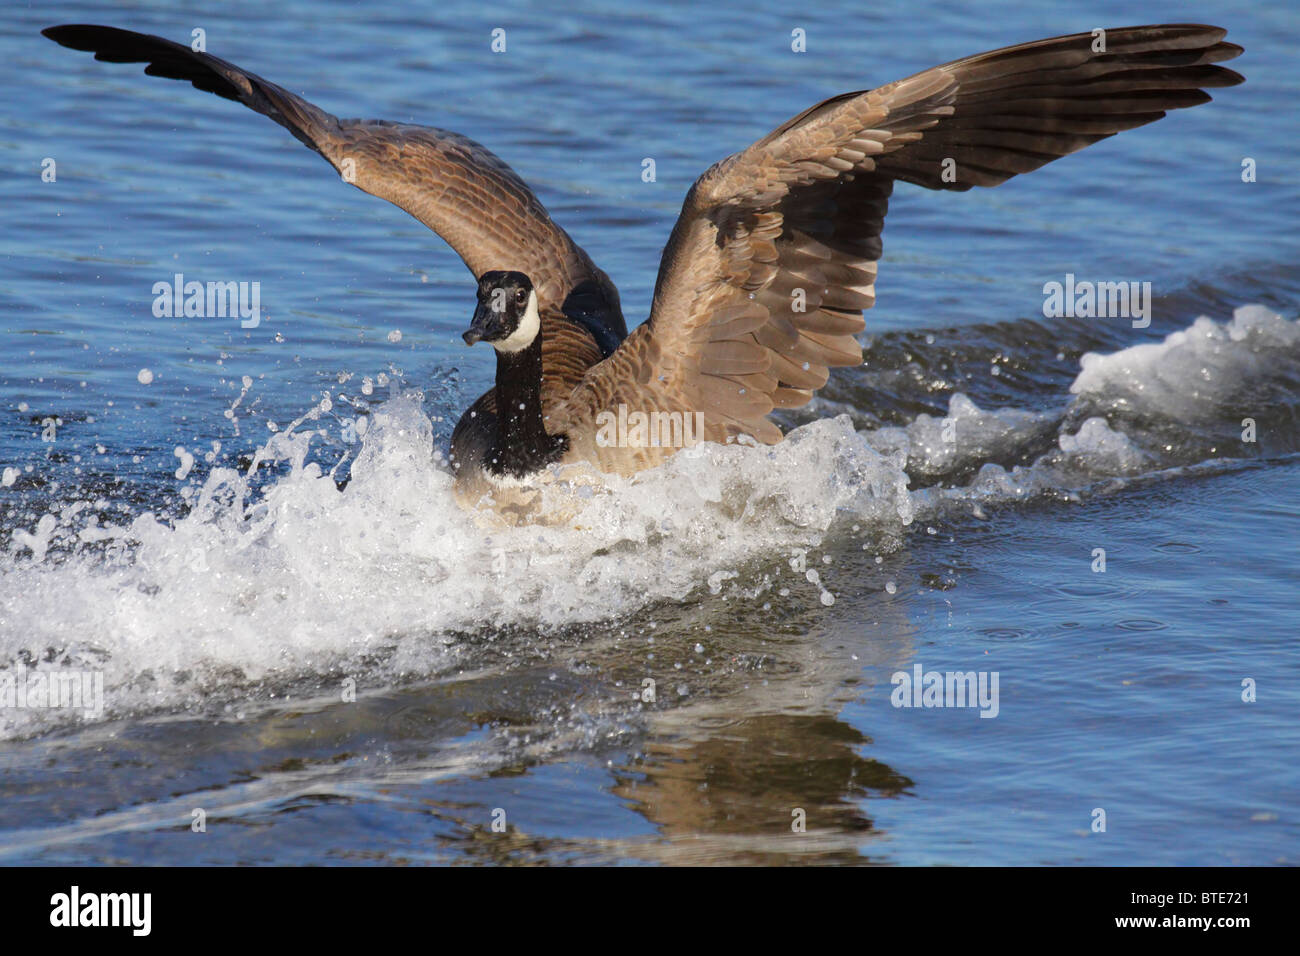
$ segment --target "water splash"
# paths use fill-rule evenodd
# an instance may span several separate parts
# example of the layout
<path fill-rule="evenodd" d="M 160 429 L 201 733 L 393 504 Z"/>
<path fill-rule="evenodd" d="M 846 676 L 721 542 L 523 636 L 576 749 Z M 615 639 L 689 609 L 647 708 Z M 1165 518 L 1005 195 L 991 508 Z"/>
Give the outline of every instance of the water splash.
<path fill-rule="evenodd" d="M 1113 485 L 1181 462 L 1157 433 L 1202 422 L 1206 410 L 1247 397 L 1266 409 L 1283 383 L 1292 397 L 1300 384 L 1300 324 L 1252 306 L 1222 325 L 1203 318 L 1162 342 L 1084 358 L 1068 406 L 1056 414 L 1016 409 L 983 410 L 962 394 L 952 397 L 947 417 L 920 414 L 907 426 L 857 431 L 846 414 L 804 425 L 777 446 L 703 445 L 685 450 L 658 470 L 596 486 L 559 483 L 547 494 L 562 495 L 575 517 L 562 526 L 497 527 L 456 506 L 451 474 L 435 445 L 433 424 L 417 392 L 399 392 L 373 409 L 363 430 L 350 418 L 358 449 L 346 487 L 311 456 L 326 432 L 329 397 L 269 437 L 241 470 L 213 461 L 182 517 L 164 520 L 151 511 L 107 521 L 101 500 L 67 501 L 13 531 L 0 564 L 0 667 L 103 671 L 107 714 L 235 706 L 255 688 L 336 681 L 347 675 L 373 686 L 439 672 L 455 663 L 462 636 L 488 627 L 555 627 L 631 615 L 655 603 L 708 595 L 750 601 L 761 589 L 742 572 L 749 563 L 819 545 L 852 526 L 879 551 L 897 547 L 917 519 L 941 520 L 948 510 L 1042 495 L 1076 497 L 1103 479 Z M 0 708 L 0 736 L 31 734 L 79 717 L 67 712 Z M 1028 448 L 1046 449 L 1009 468 L 995 461 Z M 184 472 L 195 466 L 194 455 L 177 448 Z M 910 487 L 918 476 L 937 481 L 927 488 Z"/>

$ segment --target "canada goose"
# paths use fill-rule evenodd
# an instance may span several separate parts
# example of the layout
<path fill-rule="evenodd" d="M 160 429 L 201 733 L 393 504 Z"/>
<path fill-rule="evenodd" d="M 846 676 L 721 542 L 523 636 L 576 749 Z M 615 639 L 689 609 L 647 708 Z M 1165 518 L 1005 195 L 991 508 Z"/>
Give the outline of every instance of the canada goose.
<path fill-rule="evenodd" d="M 532 191 L 506 163 L 472 139 L 441 129 L 376 120 L 342 120 L 278 86 L 222 60 L 160 37 L 97 25 L 67 25 L 45 28 L 43 35 L 66 47 L 95 53 L 95 59 L 111 62 L 147 62 L 146 74 L 190 81 L 195 87 L 241 103 L 277 122 L 334 166 L 346 182 L 398 206 L 440 235 L 458 254 L 476 278 L 496 269 L 518 270 L 530 276 L 539 292 L 545 378 L 542 393 L 545 408 L 556 406 L 569 395 L 587 369 L 612 353 L 627 334 L 616 287 L 550 216 Z M 489 390 L 466 412 L 467 437 L 492 428 L 495 420 L 495 390 Z"/>
<path fill-rule="evenodd" d="M 826 383 L 830 367 L 860 365 L 863 310 L 872 307 L 883 220 L 895 180 L 949 191 L 996 185 L 1115 134 L 1211 99 L 1203 90 L 1242 83 L 1239 73 L 1215 65 L 1243 52 L 1219 27 L 1183 24 L 1129 27 L 1046 39 L 968 57 L 872 90 L 839 94 L 805 110 L 748 148 L 713 165 L 691 186 L 661 260 L 649 319 L 627 336 L 612 283 L 549 217 L 516 175 L 487 150 L 453 133 L 370 121 L 341 121 L 282 89 L 209 55 L 154 37 L 104 27 L 62 26 L 43 31 L 58 43 L 116 62 L 148 62 L 148 74 L 189 80 L 197 87 L 241 102 L 275 120 L 345 173 L 352 159 L 356 185 L 402 207 L 445 236 L 479 279 L 477 308 L 464 340 L 491 342 L 497 353 L 496 385 L 461 418 L 451 439 L 458 484 L 470 489 L 514 486 L 554 464 L 586 463 L 603 472 L 628 474 L 659 464 L 681 446 L 686 416 L 700 423 L 694 437 L 725 444 L 743 435 L 764 443 L 780 442 L 783 433 L 767 416 L 775 409 L 803 406 Z"/>

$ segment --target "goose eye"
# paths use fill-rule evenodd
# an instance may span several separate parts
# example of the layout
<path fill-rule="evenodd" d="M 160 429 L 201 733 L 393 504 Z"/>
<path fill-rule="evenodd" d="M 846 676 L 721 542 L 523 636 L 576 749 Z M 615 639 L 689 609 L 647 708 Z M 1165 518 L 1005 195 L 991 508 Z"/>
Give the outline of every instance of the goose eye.
<path fill-rule="evenodd" d="M 518 289 L 516 292 L 516 303 L 523 306 L 527 300 L 527 291 L 523 289 Z"/>

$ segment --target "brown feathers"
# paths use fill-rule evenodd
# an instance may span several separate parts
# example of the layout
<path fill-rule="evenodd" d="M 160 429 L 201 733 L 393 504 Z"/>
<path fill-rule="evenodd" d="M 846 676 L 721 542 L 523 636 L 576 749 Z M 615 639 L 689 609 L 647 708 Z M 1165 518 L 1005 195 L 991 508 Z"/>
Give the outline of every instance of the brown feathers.
<path fill-rule="evenodd" d="M 150 75 L 190 81 L 195 87 L 239 102 L 277 122 L 326 159 L 348 183 L 400 207 L 440 235 L 456 251 L 476 277 L 490 270 L 518 270 L 530 276 L 542 299 L 563 310 L 571 294 L 586 282 L 595 285 L 602 322 L 618 340 L 626 335 L 616 288 L 548 214 L 529 188 L 507 164 L 483 146 L 462 135 L 440 129 L 375 120 L 340 119 L 279 86 L 223 60 L 160 37 L 105 26 L 67 25 L 44 29 L 44 35 L 67 48 L 95 52 L 96 59 L 117 63 L 144 62 Z"/>
<path fill-rule="evenodd" d="M 265 114 L 327 159 L 347 181 L 404 209 L 444 237 L 477 276 L 494 269 L 523 272 L 537 291 L 542 315 L 541 412 L 547 434 L 567 439 L 566 462 L 586 461 L 605 471 L 629 473 L 663 462 L 679 445 L 625 440 L 627 434 L 684 435 L 684 415 L 699 425 L 693 436 L 723 443 L 743 435 L 771 444 L 783 436 L 767 416 L 775 409 L 803 406 L 826 383 L 831 367 L 860 365 L 863 311 L 873 305 L 883 223 L 895 180 L 948 191 L 996 185 L 1102 139 L 1211 99 L 1203 90 L 1240 84 L 1242 76 L 1217 64 L 1242 52 L 1216 27 L 1184 24 L 1133 27 L 1053 38 L 968 57 L 872 90 L 840 94 L 803 111 L 751 146 L 706 170 L 690 190 L 662 257 L 649 320 L 627 337 L 615 287 L 547 213 L 521 179 L 488 149 L 452 132 L 380 121 L 340 120 L 293 94 L 222 60 L 160 38 L 105 27 L 63 26 L 44 31 L 55 41 L 113 62 L 146 62 L 150 74 L 185 80 Z M 463 476 L 480 477 L 485 454 L 497 439 L 495 393 L 479 398 L 456 427 L 451 446 Z M 613 442 L 610 415 L 620 424 Z"/>
<path fill-rule="evenodd" d="M 854 336 L 865 328 L 862 310 L 872 307 L 882 225 L 895 179 L 943 190 L 995 185 L 1107 137 L 1209 99 L 1201 89 L 1241 83 L 1238 73 L 1213 65 L 1240 52 L 1217 27 L 1169 25 L 1106 30 L 1103 50 L 1093 33 L 1053 38 L 970 57 L 870 91 L 838 95 L 804 111 L 749 148 L 714 165 L 692 187 L 664 254 L 648 323 L 635 331 L 615 354 L 589 371 L 571 400 L 554 416 L 558 427 L 581 435 L 601 411 L 618 406 L 702 412 L 709 439 L 725 441 L 743 433 L 766 443 L 782 437 L 766 416 L 774 408 L 798 407 L 826 382 L 831 367 L 860 365 L 863 355 Z M 606 470 L 631 471 L 667 456 L 638 449 L 601 449 L 589 453 Z M 658 375 L 643 384 L 632 371 L 652 360 Z"/>

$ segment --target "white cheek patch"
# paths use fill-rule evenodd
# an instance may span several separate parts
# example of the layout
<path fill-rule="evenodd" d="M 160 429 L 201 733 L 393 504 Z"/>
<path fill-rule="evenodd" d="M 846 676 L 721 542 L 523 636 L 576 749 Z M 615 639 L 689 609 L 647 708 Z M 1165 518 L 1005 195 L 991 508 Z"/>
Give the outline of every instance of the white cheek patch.
<path fill-rule="evenodd" d="M 535 289 L 531 290 L 526 311 L 518 327 L 509 337 L 491 343 L 499 352 L 514 353 L 522 350 L 530 346 L 540 331 L 540 320 Z"/>

